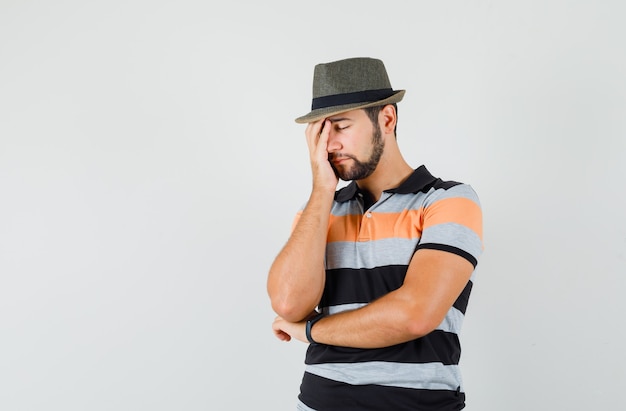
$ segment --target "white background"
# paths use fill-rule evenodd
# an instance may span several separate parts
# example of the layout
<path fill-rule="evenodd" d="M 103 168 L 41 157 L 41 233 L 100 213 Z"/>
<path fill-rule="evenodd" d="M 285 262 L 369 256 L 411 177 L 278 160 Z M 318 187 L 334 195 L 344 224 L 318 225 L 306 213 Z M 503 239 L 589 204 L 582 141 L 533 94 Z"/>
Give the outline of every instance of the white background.
<path fill-rule="evenodd" d="M 307 198 L 311 182 L 303 128 L 292 120 L 309 111 L 313 65 L 347 57 L 370 56 L 384 60 L 394 88 L 408 90 L 399 107 L 398 139 L 404 155 L 414 167 L 424 164 L 438 177 L 471 183 L 482 199 L 485 219 L 485 247 L 464 328 L 462 364 L 469 410 L 615 410 L 621 406 L 626 382 L 625 294 L 626 240 L 626 55 L 623 1 L 314 1 L 54 1 L 0 0 L 0 410 L 293 410 L 303 367 L 304 344 L 278 342 L 269 330 L 273 317 L 265 289 L 268 266 L 288 236 L 293 215 Z"/>

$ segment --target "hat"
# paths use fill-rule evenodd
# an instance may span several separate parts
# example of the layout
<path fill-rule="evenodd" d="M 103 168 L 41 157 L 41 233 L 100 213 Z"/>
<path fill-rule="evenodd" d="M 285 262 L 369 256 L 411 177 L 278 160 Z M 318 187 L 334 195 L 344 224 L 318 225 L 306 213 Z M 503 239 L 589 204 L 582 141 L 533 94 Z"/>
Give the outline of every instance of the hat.
<path fill-rule="evenodd" d="M 392 90 L 390 82 L 382 60 L 370 58 L 350 58 L 333 62 L 315 65 L 312 92 L 313 97 L 312 101 L 311 112 L 296 119 L 296 123 L 308 123 L 343 112 L 363 108 L 396 103 L 402 100 L 406 90 Z"/>

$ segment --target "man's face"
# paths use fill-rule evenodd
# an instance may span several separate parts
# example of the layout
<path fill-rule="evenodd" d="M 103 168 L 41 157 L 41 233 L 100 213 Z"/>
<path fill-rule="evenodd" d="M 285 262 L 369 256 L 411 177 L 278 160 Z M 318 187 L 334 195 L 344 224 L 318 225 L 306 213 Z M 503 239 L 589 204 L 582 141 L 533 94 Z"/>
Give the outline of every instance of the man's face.
<path fill-rule="evenodd" d="M 384 151 L 384 145 L 381 128 L 378 123 L 374 126 L 363 109 L 351 111 L 330 117 L 331 125 L 328 146 L 328 158 L 337 177 L 345 181 L 364 179 L 372 174 L 376 168 Z"/>

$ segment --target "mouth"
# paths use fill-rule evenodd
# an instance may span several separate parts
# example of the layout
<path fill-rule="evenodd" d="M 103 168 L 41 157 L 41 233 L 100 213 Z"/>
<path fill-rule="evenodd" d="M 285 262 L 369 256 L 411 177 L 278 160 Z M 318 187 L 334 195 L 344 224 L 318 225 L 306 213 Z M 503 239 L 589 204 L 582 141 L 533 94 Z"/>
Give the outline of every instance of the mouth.
<path fill-rule="evenodd" d="M 330 161 L 334 164 L 337 165 L 342 163 L 350 159 L 351 159 L 351 157 L 346 155 L 341 155 L 337 156 L 333 155 L 329 160 Z"/>

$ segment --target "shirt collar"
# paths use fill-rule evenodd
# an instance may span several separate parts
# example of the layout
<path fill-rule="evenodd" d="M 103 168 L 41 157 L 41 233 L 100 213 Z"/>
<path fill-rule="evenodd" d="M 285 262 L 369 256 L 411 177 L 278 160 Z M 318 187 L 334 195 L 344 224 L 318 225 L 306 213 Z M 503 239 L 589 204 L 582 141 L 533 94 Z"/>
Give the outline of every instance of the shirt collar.
<path fill-rule="evenodd" d="M 429 187 L 438 180 L 438 179 L 429 172 L 424 165 L 423 165 L 413 171 L 413 172 L 400 186 L 386 190 L 383 192 L 402 194 L 416 193 L 423 190 L 427 187 Z M 360 189 L 354 180 L 346 186 L 335 193 L 335 201 L 340 202 L 345 202 L 354 198 L 360 191 Z"/>

